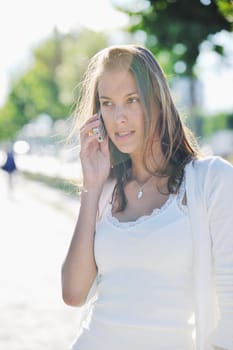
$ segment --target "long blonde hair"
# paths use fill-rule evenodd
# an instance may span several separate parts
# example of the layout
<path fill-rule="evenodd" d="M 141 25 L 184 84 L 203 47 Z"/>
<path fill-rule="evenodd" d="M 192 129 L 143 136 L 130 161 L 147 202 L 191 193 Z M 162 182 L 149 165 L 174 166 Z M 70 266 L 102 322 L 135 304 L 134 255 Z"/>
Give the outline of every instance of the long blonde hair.
<path fill-rule="evenodd" d="M 133 75 L 137 85 L 144 114 L 144 127 L 145 133 L 143 149 L 144 155 L 144 164 L 147 170 L 153 175 L 168 176 L 168 189 L 169 193 L 176 193 L 183 179 L 184 167 L 189 161 L 198 157 L 200 152 L 195 138 L 189 129 L 185 126 L 173 101 L 168 84 L 162 69 L 150 51 L 144 47 L 139 45 L 123 45 L 119 46 L 112 46 L 102 50 L 91 59 L 81 84 L 81 93 L 75 113 L 77 122 L 75 127 L 78 127 L 99 109 L 98 82 L 104 72 L 114 69 L 122 69 L 130 71 Z M 124 186 L 130 180 L 130 176 L 131 161 L 117 150 L 110 140 L 110 150 L 112 158 L 112 166 L 111 175 L 117 178 L 117 182 L 115 192 L 119 198 L 119 210 L 124 210 L 126 203 L 126 199 L 124 193 Z M 152 145 L 155 131 L 156 130 L 159 137 L 164 160 L 159 169 L 153 169 L 149 163 L 147 155 L 153 153 Z M 159 118 L 155 118 L 153 111 L 155 106 L 159 112 Z M 118 161 L 113 160 L 117 157 Z M 118 159 L 122 159 L 121 163 Z"/>

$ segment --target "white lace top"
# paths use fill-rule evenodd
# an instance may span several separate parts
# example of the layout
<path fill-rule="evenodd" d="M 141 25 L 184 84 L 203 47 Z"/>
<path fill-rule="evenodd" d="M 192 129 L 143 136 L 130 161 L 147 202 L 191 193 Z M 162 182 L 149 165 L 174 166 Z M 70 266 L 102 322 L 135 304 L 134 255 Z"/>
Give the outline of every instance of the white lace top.
<path fill-rule="evenodd" d="M 107 219 L 115 226 L 120 227 L 125 229 L 128 228 L 133 227 L 144 222 L 145 221 L 149 219 L 151 219 L 155 216 L 161 215 L 172 203 L 174 201 L 176 201 L 176 205 L 178 205 L 179 209 L 185 213 L 187 213 L 187 209 L 186 206 L 182 205 L 182 201 L 185 193 L 185 185 L 184 181 L 183 181 L 180 187 L 179 191 L 177 195 L 173 194 L 170 194 L 167 201 L 165 202 L 161 208 L 155 208 L 152 212 L 152 213 L 148 215 L 144 215 L 140 217 L 134 221 L 124 222 L 119 221 L 116 217 L 112 216 L 112 208 L 110 203 L 109 202 L 108 209 L 106 215 L 107 215 Z"/>
<path fill-rule="evenodd" d="M 181 203 L 184 195 L 185 187 L 183 183 L 178 195 L 171 195 L 161 209 L 156 209 L 149 215 L 145 215 L 132 222 L 121 222 L 112 216 L 110 204 L 106 207 L 101 219 L 96 228 L 95 245 L 95 256 L 99 272 L 98 283 L 98 297 L 91 310 L 89 325 L 85 324 L 79 336 L 72 349 L 77 350 L 155 350 L 194 350 L 193 334 L 194 325 L 191 321 L 194 308 L 193 304 L 192 281 L 192 242 L 189 221 L 185 206 Z"/>

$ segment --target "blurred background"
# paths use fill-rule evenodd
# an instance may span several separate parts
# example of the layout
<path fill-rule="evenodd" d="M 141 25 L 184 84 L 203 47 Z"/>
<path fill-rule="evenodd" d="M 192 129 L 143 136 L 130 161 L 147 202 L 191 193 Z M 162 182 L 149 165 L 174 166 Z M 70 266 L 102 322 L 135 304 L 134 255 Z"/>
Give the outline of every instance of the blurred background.
<path fill-rule="evenodd" d="M 99 50 L 109 45 L 133 43 L 141 44 L 151 49 L 163 68 L 169 82 L 172 93 L 183 118 L 198 138 L 200 146 L 206 154 L 220 155 L 233 163 L 233 2 L 229 0 L 88 0 L 84 2 L 80 0 L 46 0 L 36 1 L 22 0 L 18 2 L 9 0 L 0 6 L 0 38 L 1 44 L 0 67 L 0 224 L 0 348 L 6 350 L 67 350 L 78 330 L 82 309 L 69 307 L 62 303 L 60 281 L 60 269 L 70 241 L 79 207 L 79 202 L 76 184 L 81 181 L 78 141 L 78 136 L 67 143 L 67 137 L 71 128 L 71 117 L 79 92 L 79 82 L 90 58 Z"/>

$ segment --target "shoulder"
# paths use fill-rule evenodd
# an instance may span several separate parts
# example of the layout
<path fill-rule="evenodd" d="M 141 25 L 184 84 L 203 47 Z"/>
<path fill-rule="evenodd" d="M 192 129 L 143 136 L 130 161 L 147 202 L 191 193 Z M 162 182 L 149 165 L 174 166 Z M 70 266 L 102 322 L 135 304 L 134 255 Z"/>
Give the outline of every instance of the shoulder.
<path fill-rule="evenodd" d="M 220 178 L 229 175 L 229 176 L 233 176 L 233 166 L 231 163 L 219 156 L 212 156 L 210 157 L 201 158 L 191 161 L 186 167 L 186 171 L 188 172 L 192 172 L 196 178 L 197 179 L 199 179 L 203 177 L 220 176 Z"/>
<path fill-rule="evenodd" d="M 195 192 L 195 196 L 200 195 L 202 198 L 203 194 L 208 197 L 211 193 L 215 193 L 224 189 L 225 193 L 231 190 L 233 182 L 233 167 L 231 163 L 222 158 L 218 156 L 211 156 L 194 160 L 187 164 L 185 170 L 187 185 L 191 192 Z"/>

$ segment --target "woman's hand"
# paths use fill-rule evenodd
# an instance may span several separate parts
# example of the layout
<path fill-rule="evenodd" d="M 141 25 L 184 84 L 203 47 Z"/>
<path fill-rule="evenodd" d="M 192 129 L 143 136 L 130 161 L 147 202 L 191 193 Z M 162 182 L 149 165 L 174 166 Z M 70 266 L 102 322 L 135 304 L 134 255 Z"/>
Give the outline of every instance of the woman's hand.
<path fill-rule="evenodd" d="M 99 143 L 97 140 L 97 135 L 93 134 L 92 129 L 96 127 L 100 126 L 101 121 L 98 116 L 98 114 L 96 114 L 88 120 L 83 126 L 80 131 L 80 144 L 81 142 L 80 158 L 82 166 L 83 174 L 83 184 L 85 189 L 89 190 L 93 188 L 99 189 L 101 191 L 104 183 L 109 175 L 110 167 L 110 155 L 108 145 L 108 137 L 106 136 L 103 142 Z"/>

